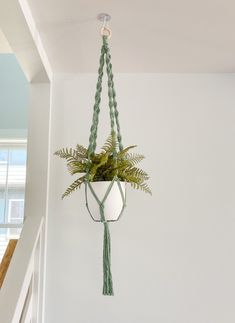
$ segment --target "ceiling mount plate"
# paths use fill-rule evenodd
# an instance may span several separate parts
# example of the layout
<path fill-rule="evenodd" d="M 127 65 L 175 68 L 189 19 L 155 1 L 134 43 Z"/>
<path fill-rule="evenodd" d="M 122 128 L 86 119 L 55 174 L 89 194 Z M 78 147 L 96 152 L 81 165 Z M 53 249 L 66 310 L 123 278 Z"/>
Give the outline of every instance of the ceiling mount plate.
<path fill-rule="evenodd" d="M 102 22 L 107 22 L 111 20 L 111 16 L 109 14 L 105 13 L 100 13 L 97 17 L 98 20 Z"/>

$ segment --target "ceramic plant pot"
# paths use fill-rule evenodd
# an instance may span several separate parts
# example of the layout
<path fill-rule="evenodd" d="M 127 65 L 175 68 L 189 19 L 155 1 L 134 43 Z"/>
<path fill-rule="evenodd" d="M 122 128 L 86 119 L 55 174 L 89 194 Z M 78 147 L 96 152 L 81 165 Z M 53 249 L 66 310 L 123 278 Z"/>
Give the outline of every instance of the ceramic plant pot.
<path fill-rule="evenodd" d="M 100 202 L 102 202 L 111 184 L 112 186 L 108 195 L 103 204 L 104 206 L 104 216 L 107 221 L 117 221 L 119 218 L 125 206 L 126 190 L 126 183 L 124 182 L 98 181 L 100 182 L 91 182 L 86 184 L 86 205 L 89 212 L 94 221 L 101 221 L 100 209 L 99 204 L 93 193 L 95 194 Z"/>

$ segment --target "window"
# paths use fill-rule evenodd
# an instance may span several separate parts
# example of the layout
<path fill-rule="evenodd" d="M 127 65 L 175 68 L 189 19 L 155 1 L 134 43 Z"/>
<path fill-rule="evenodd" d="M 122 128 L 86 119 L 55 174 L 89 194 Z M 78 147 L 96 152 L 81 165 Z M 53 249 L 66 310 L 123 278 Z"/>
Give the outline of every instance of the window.
<path fill-rule="evenodd" d="M 20 199 L 9 199 L 8 204 L 8 223 L 15 224 L 22 224 L 24 215 L 24 199 L 22 198 Z M 7 232 L 11 235 L 16 235 L 18 234 L 18 230 L 13 228 L 12 229 L 8 229 L 9 231 Z"/>
<path fill-rule="evenodd" d="M 8 240 L 11 238 L 15 238 L 19 237 L 24 216 L 24 199 L 25 189 L 26 167 L 26 157 L 27 153 L 25 141 L 13 141 L 1 142 L 0 140 L 0 240 Z"/>

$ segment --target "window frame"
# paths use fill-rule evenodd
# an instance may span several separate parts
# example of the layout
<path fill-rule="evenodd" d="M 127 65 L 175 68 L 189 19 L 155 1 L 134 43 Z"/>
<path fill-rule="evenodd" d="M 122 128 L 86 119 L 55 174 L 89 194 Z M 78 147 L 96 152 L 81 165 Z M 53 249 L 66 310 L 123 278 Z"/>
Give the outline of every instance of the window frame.
<path fill-rule="evenodd" d="M 27 140 L 25 139 L 0 139 L 0 149 L 4 148 L 4 147 L 9 150 L 15 148 L 25 148 L 25 149 L 27 153 Z M 21 228 L 23 227 L 23 223 L 18 224 L 14 224 L 9 222 L 9 209 L 6 216 L 6 213 L 5 216 L 5 220 L 7 217 L 7 221 L 3 222 L 5 223 L 0 223 L 0 229 L 4 229 L 4 228 L 8 229 L 13 228 Z M 6 191 L 8 191 L 8 181 L 6 178 Z M 7 165 L 7 176 L 8 178 L 8 173 L 9 163 Z M 5 196 L 5 203 L 7 203 L 7 196 Z M 26 169 L 27 167 L 27 159 L 26 161 Z M 16 200 L 18 198 L 16 198 L 12 200 Z M 8 159 L 9 161 L 9 157 L 8 155 Z"/>

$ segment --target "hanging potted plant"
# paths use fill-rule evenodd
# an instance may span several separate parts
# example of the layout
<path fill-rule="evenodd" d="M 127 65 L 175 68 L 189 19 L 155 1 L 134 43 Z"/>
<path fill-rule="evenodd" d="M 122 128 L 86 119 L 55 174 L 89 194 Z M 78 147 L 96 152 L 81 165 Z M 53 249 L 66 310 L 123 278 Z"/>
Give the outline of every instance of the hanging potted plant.
<path fill-rule="evenodd" d="M 149 177 L 147 173 L 141 169 L 135 166 L 144 159 L 144 155 L 136 154 L 129 151 L 137 146 L 130 146 L 116 152 L 117 142 L 115 136 L 110 136 L 102 148 L 100 153 L 95 153 L 91 156 L 89 162 L 88 149 L 78 144 L 75 149 L 69 148 L 64 148 L 55 152 L 55 155 L 67 160 L 67 169 L 71 175 L 76 175 L 81 174 L 66 190 L 62 196 L 62 198 L 66 197 L 79 188 L 84 184 L 86 195 L 86 205 L 90 214 L 94 221 L 102 221 L 99 206 L 101 200 L 105 204 L 104 215 L 107 222 L 118 220 L 125 206 L 126 194 L 126 183 L 129 183 L 133 188 L 142 190 L 144 192 L 151 194 L 151 190 L 146 182 Z"/>
<path fill-rule="evenodd" d="M 111 59 L 108 44 L 108 38 L 111 34 L 110 30 L 106 25 L 102 27 L 103 44 L 101 49 L 100 64 L 98 74 L 98 80 L 96 88 L 95 100 L 93 116 L 88 149 L 78 144 L 75 149 L 69 148 L 64 148 L 55 152 L 56 155 L 66 160 L 69 173 L 78 177 L 66 190 L 62 197 L 64 198 L 85 184 L 86 206 L 93 220 L 104 224 L 103 261 L 103 295 L 113 295 L 113 286 L 111 270 L 111 249 L 109 227 L 108 223 L 119 219 L 126 205 L 126 184 L 128 183 L 135 189 L 139 189 L 147 193 L 151 194 L 151 190 L 146 182 L 149 178 L 146 172 L 136 166 L 145 157 L 142 155 L 130 152 L 135 146 L 130 146 L 123 148 L 117 109 L 116 95 L 114 87 Z M 96 152 L 96 142 L 99 117 L 102 86 L 103 71 L 105 63 L 107 72 L 108 82 L 109 110 L 111 125 L 111 133 L 104 145 L 99 153 Z M 101 19 L 107 18 L 107 15 L 103 15 Z"/>

